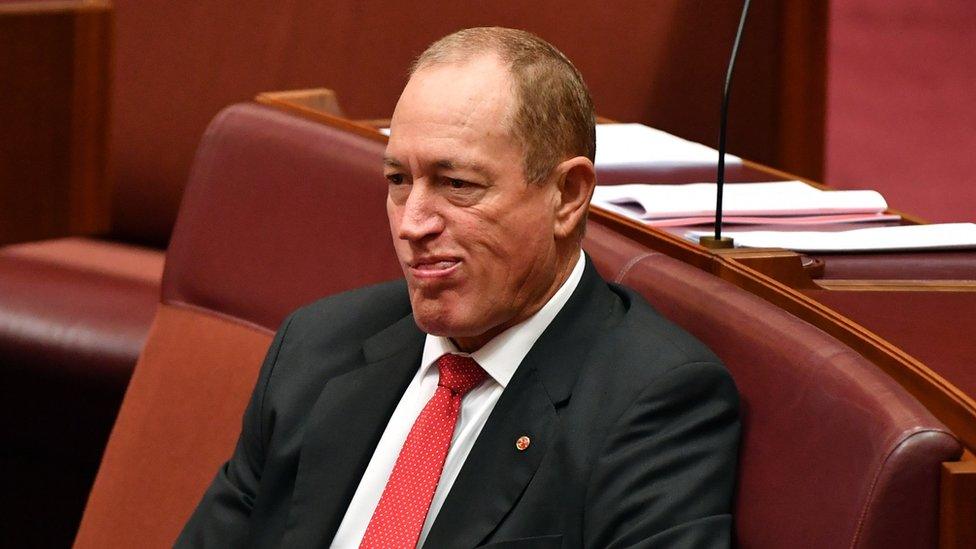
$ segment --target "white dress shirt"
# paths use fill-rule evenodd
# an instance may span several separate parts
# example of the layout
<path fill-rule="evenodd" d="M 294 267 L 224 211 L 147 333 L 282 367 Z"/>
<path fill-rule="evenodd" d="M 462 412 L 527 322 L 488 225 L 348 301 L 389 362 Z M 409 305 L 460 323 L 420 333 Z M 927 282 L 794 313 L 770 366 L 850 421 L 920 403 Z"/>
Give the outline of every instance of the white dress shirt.
<path fill-rule="evenodd" d="M 448 454 L 419 539 L 418 548 L 422 545 L 462 466 L 499 398 L 521 362 L 570 297 L 581 279 L 585 263 L 582 251 L 573 271 L 553 296 L 535 315 L 501 333 L 478 350 L 469 354 L 488 374 L 488 379 L 465 395 Z M 339 549 L 355 548 L 359 546 L 403 445 L 417 417 L 437 388 L 439 373 L 433 366 L 438 358 L 446 353 L 460 353 L 449 338 L 427 334 L 420 367 L 401 398 L 376 448 L 330 546 Z"/>

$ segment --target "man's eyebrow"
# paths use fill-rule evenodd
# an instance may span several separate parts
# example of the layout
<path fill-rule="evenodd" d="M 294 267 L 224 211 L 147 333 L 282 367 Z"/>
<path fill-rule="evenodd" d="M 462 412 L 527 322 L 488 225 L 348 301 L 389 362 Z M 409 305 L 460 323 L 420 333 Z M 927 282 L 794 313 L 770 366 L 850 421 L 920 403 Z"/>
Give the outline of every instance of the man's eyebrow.
<path fill-rule="evenodd" d="M 473 162 L 468 162 L 444 159 L 436 161 L 435 164 L 438 168 L 448 170 L 465 170 L 474 172 L 485 175 L 490 175 L 490 170 L 483 165 Z"/>
<path fill-rule="evenodd" d="M 486 167 L 479 163 L 445 159 L 434 161 L 436 167 L 443 170 L 465 170 L 470 171 L 484 175 L 491 175 L 491 171 Z M 404 167 L 400 161 L 393 157 L 385 156 L 383 162 L 385 167 L 400 169 Z"/>

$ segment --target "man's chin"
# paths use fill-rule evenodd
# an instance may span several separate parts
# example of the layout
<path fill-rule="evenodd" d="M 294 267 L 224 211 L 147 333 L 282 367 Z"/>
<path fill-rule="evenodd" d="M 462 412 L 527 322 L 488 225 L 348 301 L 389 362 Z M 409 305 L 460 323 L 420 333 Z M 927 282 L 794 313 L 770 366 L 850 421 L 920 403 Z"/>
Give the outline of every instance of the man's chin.
<path fill-rule="evenodd" d="M 476 331 L 469 323 L 458 318 L 456 312 L 448 308 L 438 307 L 430 307 L 428 303 L 413 307 L 415 323 L 424 332 L 431 335 L 447 337 L 464 337 Z"/>
<path fill-rule="evenodd" d="M 453 322 L 445 321 L 444 317 L 439 315 L 419 314 L 415 312 L 414 317 L 417 326 L 424 332 L 431 335 L 447 337 L 455 337 L 458 333 L 458 328 Z"/>
<path fill-rule="evenodd" d="M 467 319 L 452 317 L 449 313 L 433 314 L 418 314 L 415 310 L 414 318 L 417 325 L 424 333 L 435 336 L 450 338 L 460 351 L 473 352 L 480 348 L 498 334 L 500 330 L 497 328 L 485 327 L 483 323 L 477 323 Z"/>

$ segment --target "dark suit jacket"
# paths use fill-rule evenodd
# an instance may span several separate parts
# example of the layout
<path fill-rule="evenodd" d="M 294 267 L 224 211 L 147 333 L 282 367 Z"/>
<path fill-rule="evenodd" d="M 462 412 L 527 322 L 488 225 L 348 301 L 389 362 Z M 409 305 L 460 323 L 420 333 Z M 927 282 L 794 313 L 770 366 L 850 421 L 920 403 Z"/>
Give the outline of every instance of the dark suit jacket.
<path fill-rule="evenodd" d="M 588 260 L 582 280 L 573 295 L 523 361 L 489 417 L 433 525 L 425 545 L 430 548 L 515 547 L 725 547 L 730 544 L 731 506 L 739 431 L 736 390 L 728 373 L 702 344 L 666 320 L 629 289 L 605 284 Z M 292 314 L 274 339 L 245 416 L 241 435 L 233 457 L 221 468 L 177 542 L 177 547 L 328 547 L 390 416 L 419 365 L 425 337 L 413 321 L 403 281 L 365 288 L 319 301 Z M 514 444 L 522 434 L 532 438 L 528 449 L 519 452 Z"/>

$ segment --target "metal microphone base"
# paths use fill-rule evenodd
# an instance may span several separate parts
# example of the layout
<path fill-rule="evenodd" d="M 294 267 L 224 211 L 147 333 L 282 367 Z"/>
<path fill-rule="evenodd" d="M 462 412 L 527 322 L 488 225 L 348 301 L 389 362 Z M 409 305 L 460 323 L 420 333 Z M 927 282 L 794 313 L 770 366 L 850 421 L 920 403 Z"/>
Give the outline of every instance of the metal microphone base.
<path fill-rule="evenodd" d="M 722 237 L 718 239 L 712 236 L 701 236 L 698 243 L 703 247 L 710 249 L 725 249 L 734 248 L 734 243 L 732 238 L 728 237 Z"/>

